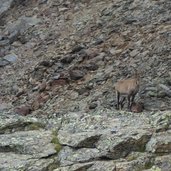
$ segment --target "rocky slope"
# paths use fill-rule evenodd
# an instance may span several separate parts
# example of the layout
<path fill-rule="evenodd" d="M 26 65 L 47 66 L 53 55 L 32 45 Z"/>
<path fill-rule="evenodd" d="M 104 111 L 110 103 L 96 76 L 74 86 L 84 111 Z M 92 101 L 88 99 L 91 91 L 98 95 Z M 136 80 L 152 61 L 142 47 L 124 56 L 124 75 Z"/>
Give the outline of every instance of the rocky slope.
<path fill-rule="evenodd" d="M 100 0 L 92 1 L 43 0 L 21 1 L 9 0 L 5 1 L 1 0 L 0 5 L 0 116 L 0 145 L 1 149 L 0 170 L 68 170 L 103 170 L 128 171 L 155 170 L 169 171 L 171 167 L 171 136 L 170 131 L 171 115 L 171 58 L 170 51 L 171 35 L 170 14 L 171 2 L 166 0 L 149 0 L 145 1 L 135 0 L 110 0 L 104 1 Z M 119 79 L 131 76 L 135 69 L 142 72 L 141 88 L 136 100 L 143 102 L 145 108 L 143 113 L 135 113 L 127 112 L 125 107 L 123 111 L 115 111 L 115 97 L 113 84 Z"/>

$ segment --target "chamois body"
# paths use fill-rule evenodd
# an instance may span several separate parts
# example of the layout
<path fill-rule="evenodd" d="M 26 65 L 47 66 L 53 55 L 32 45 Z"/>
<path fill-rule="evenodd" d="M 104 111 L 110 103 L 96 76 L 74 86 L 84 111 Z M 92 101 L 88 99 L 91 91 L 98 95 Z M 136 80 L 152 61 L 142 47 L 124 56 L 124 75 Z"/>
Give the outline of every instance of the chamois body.
<path fill-rule="evenodd" d="M 126 97 L 127 97 L 128 104 L 128 108 L 130 111 L 131 107 L 131 106 L 134 101 L 135 96 L 139 90 L 139 77 L 140 76 L 136 75 L 132 78 L 118 81 L 115 85 L 114 85 L 116 93 L 117 105 L 116 104 L 117 109 L 122 109 L 123 105 L 124 105 L 123 102 L 124 102 Z M 120 96 L 123 96 L 123 98 L 120 102 Z"/>

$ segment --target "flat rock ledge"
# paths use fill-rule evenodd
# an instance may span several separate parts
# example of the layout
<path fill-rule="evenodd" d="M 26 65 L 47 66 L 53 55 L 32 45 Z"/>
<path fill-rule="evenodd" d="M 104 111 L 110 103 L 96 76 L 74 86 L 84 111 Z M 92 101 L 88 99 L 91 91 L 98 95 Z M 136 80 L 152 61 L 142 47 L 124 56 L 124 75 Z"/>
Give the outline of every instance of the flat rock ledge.
<path fill-rule="evenodd" d="M 0 170 L 4 171 L 8 171 L 10 170 L 14 171 L 23 170 L 37 171 L 50 170 L 57 167 L 57 161 L 51 156 L 57 156 L 57 152 L 55 148 L 55 144 L 54 142 L 55 136 L 51 130 L 45 130 L 45 122 L 41 120 L 41 121 L 35 118 L 30 118 L 19 116 L 12 115 L 8 116 L 0 115 Z"/>
<path fill-rule="evenodd" d="M 168 171 L 171 167 L 171 131 L 170 127 L 171 117 L 171 112 L 163 112 L 134 114 L 127 112 L 105 112 L 107 113 L 94 115 L 83 113 L 72 113 L 56 118 L 41 118 L 41 119 L 30 116 L 26 117 L 15 115 L 0 115 L 0 170 L 5 171 L 11 170 L 42 171 L 109 171 L 152 171 L 156 169 L 163 171 Z"/>

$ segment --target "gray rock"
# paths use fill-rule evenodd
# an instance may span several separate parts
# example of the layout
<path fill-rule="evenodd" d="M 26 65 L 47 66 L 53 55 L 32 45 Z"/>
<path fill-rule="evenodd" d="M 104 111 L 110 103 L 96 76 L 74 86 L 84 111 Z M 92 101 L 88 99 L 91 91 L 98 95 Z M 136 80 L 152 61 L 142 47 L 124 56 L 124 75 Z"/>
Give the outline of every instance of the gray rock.
<path fill-rule="evenodd" d="M 103 161 L 95 161 L 92 166 L 87 169 L 87 171 L 112 171 L 116 169 L 116 164 L 114 160 L 109 161 L 105 161 L 101 160 Z"/>
<path fill-rule="evenodd" d="M 156 132 L 162 132 L 167 130 L 170 129 L 171 119 L 171 114 L 169 111 L 167 112 L 162 113 L 164 112 L 157 112 L 151 116 L 151 122 L 152 128 L 153 126 L 156 130 Z"/>
<path fill-rule="evenodd" d="M 72 53 L 76 53 L 82 50 L 84 47 L 80 45 L 76 45 L 75 48 L 74 46 L 71 52 Z"/>
<path fill-rule="evenodd" d="M 48 157 L 49 156 L 53 154 L 56 154 L 56 149 L 55 151 L 54 146 L 51 142 L 52 138 L 52 132 L 50 131 L 39 131 L 35 130 L 35 131 L 17 132 L 10 134 L 3 135 L 2 133 L 0 136 L 0 146 L 1 152 L 12 152 L 20 154 L 31 155 L 36 158 Z"/>
<path fill-rule="evenodd" d="M 98 69 L 98 65 L 94 63 L 91 62 L 87 64 L 82 67 L 90 71 L 94 71 Z"/>
<path fill-rule="evenodd" d="M 147 131 L 142 130 L 136 131 L 131 131 L 132 129 L 130 128 L 125 129 L 127 130 L 120 130 L 118 133 L 114 134 L 104 134 L 96 144 L 97 149 L 104 152 L 107 158 L 116 159 L 123 157 L 124 157 L 130 153 L 132 151 L 140 151 L 144 150 L 146 144 L 149 140 L 151 136 L 151 133 Z"/>
<path fill-rule="evenodd" d="M 68 91 L 68 98 L 73 100 L 77 99 L 79 94 L 77 93 L 79 92 L 73 91 Z"/>
<path fill-rule="evenodd" d="M 58 137 L 61 144 L 70 146 L 74 148 L 91 148 L 95 147 L 95 144 L 99 139 L 101 135 L 100 133 L 94 132 L 87 132 L 72 134 L 65 131 L 59 131 L 58 133 Z"/>
<path fill-rule="evenodd" d="M 171 97 L 171 89 L 167 86 L 163 84 L 159 84 L 159 86 L 163 89 L 165 94 L 169 97 Z"/>
<path fill-rule="evenodd" d="M 75 55 L 70 55 L 63 57 L 61 60 L 62 63 L 67 64 L 71 63 L 76 57 Z"/>
<path fill-rule="evenodd" d="M 70 71 L 69 75 L 70 73 L 70 78 L 73 80 L 78 80 L 84 77 L 85 73 L 83 71 L 79 70 L 74 70 Z"/>
<path fill-rule="evenodd" d="M 134 57 L 139 53 L 138 50 L 134 49 L 136 50 L 131 51 L 130 54 L 131 57 Z"/>
<path fill-rule="evenodd" d="M 9 10 L 14 0 L 1 0 L 0 3 L 0 19 L 2 17 L 5 12 Z"/>
<path fill-rule="evenodd" d="M 95 109 L 97 107 L 97 103 L 92 103 L 89 105 L 89 109 Z"/>
<path fill-rule="evenodd" d="M 116 171 L 121 171 L 119 170 L 128 171 L 137 171 L 142 170 L 149 166 L 150 166 L 153 161 L 153 156 L 149 154 L 145 153 L 132 153 L 131 155 L 127 156 L 127 160 L 120 162 L 116 162 Z"/>
<path fill-rule="evenodd" d="M 62 167 L 63 166 L 72 165 L 72 164 L 79 163 L 87 162 L 98 159 L 100 156 L 99 150 L 94 148 L 82 148 L 78 150 L 75 150 L 71 148 L 66 146 L 67 147 L 63 147 L 63 149 L 59 152 L 58 157 L 59 160 Z"/>
<path fill-rule="evenodd" d="M 148 142 L 151 136 L 152 132 L 142 129 L 145 125 L 138 129 L 133 126 L 125 127 L 120 125 L 120 121 L 111 117 L 106 118 L 102 116 L 97 115 L 93 116 L 87 114 L 83 115 L 72 114 L 67 120 L 64 119 L 62 124 L 61 129 L 58 134 L 59 142 L 68 148 L 61 149 L 60 156 L 60 162 L 65 166 L 76 163 L 81 162 L 85 162 L 95 160 L 98 158 L 102 159 L 104 158 L 111 159 L 118 159 L 126 156 L 133 151 L 143 151 L 147 142 Z M 111 133 L 112 128 L 118 128 L 115 134 Z M 72 130 L 76 131 L 71 133 L 71 129 Z M 128 125 L 128 119 L 127 122 Z M 137 124 L 137 119 L 136 122 Z"/>
<path fill-rule="evenodd" d="M 163 155 L 165 156 L 160 156 L 156 157 L 155 161 L 154 162 L 155 165 L 159 167 L 162 171 L 169 171 L 171 167 L 171 155 Z"/>
<path fill-rule="evenodd" d="M 11 44 L 18 39 L 18 38 L 20 34 L 21 33 L 17 30 L 15 30 L 15 31 L 11 33 L 8 37 L 10 44 Z"/>
<path fill-rule="evenodd" d="M 32 171 L 36 170 L 38 171 L 47 170 L 51 170 L 57 167 L 57 161 L 52 158 L 48 158 L 48 156 L 56 155 L 57 153 L 55 146 L 54 136 L 51 131 L 46 131 L 42 129 L 45 126 L 43 122 L 38 119 L 29 117 L 25 117 L 14 115 L 1 114 L 0 117 L 0 156 L 1 154 L 0 161 L 0 170 L 5 170 L 3 171 L 10 170 L 28 170 Z"/>
<path fill-rule="evenodd" d="M 33 118 L 29 118 L 17 115 L 17 117 L 14 115 L 9 116 L 11 117 L 0 115 L 0 134 L 11 133 L 18 131 L 19 131 L 35 130 L 35 129 L 37 130 L 45 127 L 45 122 L 41 121 L 37 120 L 39 119 Z"/>
<path fill-rule="evenodd" d="M 49 167 L 55 163 L 53 159 L 35 159 L 30 155 L 15 154 L 15 153 L 8 152 L 6 153 L 0 153 L 1 156 L 0 161 L 0 170 L 5 171 L 10 170 L 14 171 L 23 170 L 37 171 L 48 170 Z"/>
<path fill-rule="evenodd" d="M 0 40 L 0 47 L 2 47 L 10 44 L 10 41 L 7 39 L 3 40 Z"/>
<path fill-rule="evenodd" d="M 171 153 L 171 133 L 169 132 L 164 132 L 159 133 L 153 136 L 149 142 L 148 142 L 146 146 L 146 150 L 149 152 L 156 153 Z"/>
<path fill-rule="evenodd" d="M 3 67 L 9 64 L 9 62 L 5 60 L 1 59 L 0 60 L 0 67 Z"/>
<path fill-rule="evenodd" d="M 35 17 L 27 17 L 23 16 L 19 18 L 16 22 L 8 24 L 6 30 L 7 31 L 10 33 L 11 37 L 11 39 L 15 39 L 14 38 L 16 35 L 24 33 L 27 29 L 39 23 L 41 20 Z"/>
<path fill-rule="evenodd" d="M 17 55 L 13 54 L 8 54 L 10 55 L 6 55 L 6 56 L 2 58 L 9 62 L 13 63 L 16 62 L 17 58 L 18 58 Z"/>
<path fill-rule="evenodd" d="M 89 162 L 87 163 L 79 164 L 75 164 L 70 166 L 62 167 L 59 168 L 54 170 L 55 171 L 74 171 L 78 170 L 83 171 L 87 171 L 87 169 L 91 167 L 93 164 L 93 162 Z"/>
<path fill-rule="evenodd" d="M 39 4 L 43 4 L 47 3 L 48 0 L 39 0 L 38 2 Z"/>
<path fill-rule="evenodd" d="M 141 170 L 145 168 L 149 165 L 150 165 L 153 160 L 153 156 L 149 154 L 143 153 L 132 153 L 131 155 L 126 158 L 128 159 L 112 160 L 106 160 L 89 162 L 76 164 L 69 166 L 61 167 L 55 170 L 56 171 L 74 171 L 78 170 L 93 171 L 114 171 L 112 170 L 121 171 L 119 170 L 128 171 L 134 171 Z"/>

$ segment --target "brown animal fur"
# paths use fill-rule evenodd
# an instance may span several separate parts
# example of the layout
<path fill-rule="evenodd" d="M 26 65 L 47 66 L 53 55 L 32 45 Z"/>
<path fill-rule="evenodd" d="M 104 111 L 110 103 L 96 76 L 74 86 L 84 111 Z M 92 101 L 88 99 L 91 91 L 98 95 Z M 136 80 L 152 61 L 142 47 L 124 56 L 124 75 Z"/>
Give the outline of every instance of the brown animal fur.
<path fill-rule="evenodd" d="M 139 74 L 136 73 L 135 76 L 129 79 L 121 80 L 117 82 L 114 86 L 115 87 L 117 102 L 117 106 L 116 104 L 117 109 L 122 109 L 123 105 L 123 103 L 125 100 L 125 96 L 127 96 L 128 106 L 129 111 L 131 109 L 131 105 L 134 101 L 135 96 L 139 90 L 140 79 Z M 123 98 L 120 102 L 120 97 L 122 94 Z"/>

